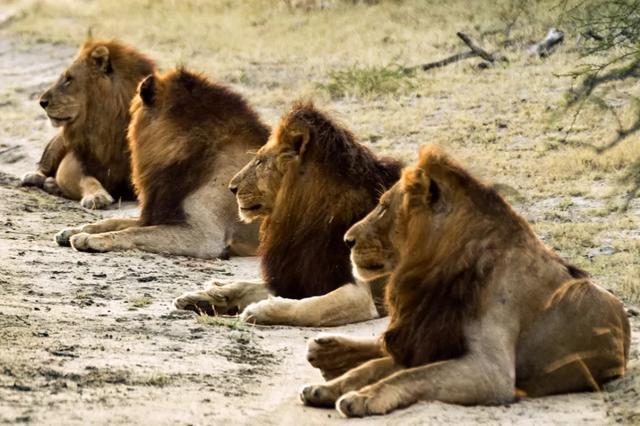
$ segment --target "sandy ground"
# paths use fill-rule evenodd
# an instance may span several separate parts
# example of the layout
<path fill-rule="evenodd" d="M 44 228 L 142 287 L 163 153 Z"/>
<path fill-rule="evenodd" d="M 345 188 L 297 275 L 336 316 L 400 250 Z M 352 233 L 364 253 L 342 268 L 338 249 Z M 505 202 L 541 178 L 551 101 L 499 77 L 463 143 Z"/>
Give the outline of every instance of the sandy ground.
<path fill-rule="evenodd" d="M 14 95 L 0 101 L 0 331 L 0 423 L 68 424 L 325 424 L 343 422 L 335 410 L 305 408 L 297 401 L 297 390 L 306 383 L 321 381 L 321 376 L 305 362 L 305 342 L 321 330 L 280 327 L 253 327 L 230 321 L 207 323 L 197 320 L 193 314 L 171 311 L 170 300 L 182 292 L 196 288 L 210 278 L 255 278 L 258 274 L 257 259 L 207 261 L 134 252 L 99 254 L 78 253 L 55 245 L 51 237 L 61 228 L 121 212 L 94 213 L 80 208 L 78 204 L 53 197 L 39 190 L 19 188 L 17 176 L 32 169 L 46 141 L 54 134 L 37 105 L 37 96 L 69 62 L 76 48 L 42 43 L 28 43 L 0 30 L 0 89 Z M 384 417 L 349 422 L 372 424 L 581 424 L 640 423 L 640 363 L 639 344 L 640 319 L 632 317 L 634 337 L 628 376 L 609 385 L 606 392 L 567 395 L 522 401 L 505 407 L 460 407 L 437 403 L 422 403 Z M 376 335 L 386 326 L 384 319 L 329 330 L 360 335 Z M 29 138 L 16 138 L 16 127 L 29 127 Z"/>

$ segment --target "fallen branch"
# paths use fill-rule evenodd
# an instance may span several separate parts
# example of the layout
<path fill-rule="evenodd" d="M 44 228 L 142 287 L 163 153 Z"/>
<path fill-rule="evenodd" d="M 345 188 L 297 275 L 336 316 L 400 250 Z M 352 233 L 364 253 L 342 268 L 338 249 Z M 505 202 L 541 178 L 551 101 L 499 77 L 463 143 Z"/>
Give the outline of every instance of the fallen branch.
<path fill-rule="evenodd" d="M 430 69 L 443 67 L 452 63 L 472 57 L 474 57 L 477 55 L 473 52 L 469 51 L 470 52 L 465 52 L 456 54 L 442 60 L 434 62 L 421 65 L 418 67 L 425 71 L 430 70 Z"/>
<path fill-rule="evenodd" d="M 489 62 L 493 62 L 495 61 L 494 57 L 479 46 L 472 40 L 469 36 L 462 32 L 457 32 L 456 34 L 471 50 L 475 55 L 479 56 L 485 60 Z"/>
<path fill-rule="evenodd" d="M 466 45 L 471 50 L 464 52 L 458 53 L 441 60 L 424 64 L 406 69 L 408 71 L 419 69 L 426 71 L 431 69 L 440 68 L 462 60 L 474 57 L 479 57 L 486 61 L 477 65 L 481 68 L 486 68 L 494 66 L 496 62 L 508 62 L 508 58 L 500 52 L 496 52 L 490 53 L 483 48 L 468 35 L 462 32 L 455 33 Z M 551 54 L 559 44 L 563 42 L 564 38 L 564 33 L 556 28 L 550 28 L 547 34 L 543 40 L 531 46 L 528 50 L 529 54 L 536 55 L 542 58 Z"/>
<path fill-rule="evenodd" d="M 461 32 L 456 32 L 457 36 L 469 47 L 470 51 L 455 54 L 442 60 L 421 65 L 413 68 L 419 68 L 425 71 L 436 68 L 438 68 L 466 59 L 474 57 L 480 57 L 491 64 L 493 64 L 497 61 L 507 61 L 507 59 L 504 55 L 497 53 L 490 54 L 475 42 L 467 35 Z"/>

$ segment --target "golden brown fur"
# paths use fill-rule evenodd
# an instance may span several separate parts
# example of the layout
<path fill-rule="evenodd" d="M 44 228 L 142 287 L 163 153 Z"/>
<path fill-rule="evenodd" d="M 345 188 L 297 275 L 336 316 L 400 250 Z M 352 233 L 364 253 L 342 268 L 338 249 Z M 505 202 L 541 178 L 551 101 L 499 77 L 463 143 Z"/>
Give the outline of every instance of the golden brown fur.
<path fill-rule="evenodd" d="M 232 144 L 247 152 L 259 149 L 268 140 L 269 130 L 243 98 L 222 85 L 207 81 L 206 77 L 181 69 L 163 75 L 148 78 L 141 84 L 140 95 L 132 101 L 131 111 L 133 117 L 129 131 L 133 170 L 133 180 L 141 206 L 141 225 L 154 225 L 170 223 L 180 223 L 186 220 L 182 202 L 192 191 L 203 185 L 216 171 L 214 166 L 219 153 Z"/>
<path fill-rule="evenodd" d="M 155 70 L 154 63 L 136 50 L 120 42 L 112 40 L 90 40 L 83 45 L 74 61 L 53 85 L 44 92 L 39 101 L 55 127 L 63 126 L 61 133 L 50 142 L 44 152 L 37 171 L 24 176 L 23 184 L 43 187 L 50 190 L 58 189 L 68 198 L 80 200 L 86 208 L 101 208 L 113 202 L 114 197 L 132 198 L 130 160 L 126 134 L 130 118 L 129 105 L 139 82 Z"/>
<path fill-rule="evenodd" d="M 55 239 L 62 245 L 71 244 L 76 250 L 91 251 L 105 251 L 136 248 L 149 251 L 187 255 L 205 258 L 225 257 L 230 254 L 255 254 L 257 242 L 257 226 L 242 225 L 237 218 L 234 198 L 227 188 L 228 180 L 268 138 L 269 130 L 241 96 L 199 74 L 181 68 L 162 75 L 156 74 L 148 77 L 140 84 L 139 95 L 133 100 L 131 108 L 132 116 L 129 133 L 133 170 L 133 179 L 141 206 L 140 220 L 110 220 L 96 224 L 62 231 Z"/>
<path fill-rule="evenodd" d="M 400 181 L 380 199 L 380 203 L 367 217 L 352 227 L 345 237 L 353 247 L 352 260 L 358 274 L 369 279 L 392 272 L 387 289 L 387 302 L 391 320 L 380 344 L 381 353 L 359 367 L 360 359 L 355 360 L 352 370 L 326 384 L 304 388 L 300 398 L 309 405 L 335 405 L 346 416 L 382 414 L 420 400 L 434 400 L 462 404 L 490 404 L 510 402 L 515 398 L 516 389 L 529 396 L 597 389 L 605 382 L 624 373 L 629 351 L 629 324 L 621 303 L 609 293 L 591 283 L 585 272 L 564 262 L 537 238 L 527 223 L 492 189 L 479 182 L 436 147 L 426 147 L 421 152 L 417 167 L 405 170 Z M 346 341 L 343 357 L 335 347 L 331 356 L 338 365 L 341 358 L 354 359 L 354 345 Z M 372 354 L 371 343 L 362 349 Z"/>
<path fill-rule="evenodd" d="M 376 157 L 368 148 L 356 141 L 352 133 L 310 103 L 297 103 L 281 119 L 268 143 L 258 151 L 255 158 L 231 180 L 230 187 L 236 194 L 241 216 L 246 222 L 262 217 L 260 241 L 261 266 L 266 289 L 253 285 L 215 286 L 203 292 L 190 293 L 176 300 L 176 307 L 187 308 L 199 302 L 215 304 L 217 310 L 227 311 L 228 305 L 247 306 L 245 299 L 258 300 L 271 294 L 277 297 L 245 307 L 242 317 L 257 322 L 305 325 L 338 324 L 376 317 L 370 290 L 359 284 L 354 284 L 349 257 L 349 250 L 343 241 L 343 235 L 350 226 L 365 215 L 375 204 L 380 193 L 397 179 L 400 167 L 397 161 Z M 309 299 L 315 296 L 328 296 L 323 299 Z M 306 302 L 313 305 L 303 309 Z"/>

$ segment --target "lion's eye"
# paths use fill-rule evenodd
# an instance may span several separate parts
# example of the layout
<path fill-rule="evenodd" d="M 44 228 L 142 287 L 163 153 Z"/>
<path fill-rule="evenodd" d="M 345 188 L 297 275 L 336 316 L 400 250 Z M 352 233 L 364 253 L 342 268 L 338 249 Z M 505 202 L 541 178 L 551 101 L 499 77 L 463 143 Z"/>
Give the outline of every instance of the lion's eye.
<path fill-rule="evenodd" d="M 65 76 L 64 80 L 63 81 L 63 86 L 67 87 L 68 86 L 70 85 L 73 79 L 71 76 Z"/>
<path fill-rule="evenodd" d="M 263 162 L 263 160 L 259 158 L 256 158 L 255 161 L 255 165 L 257 166 L 262 164 Z"/>

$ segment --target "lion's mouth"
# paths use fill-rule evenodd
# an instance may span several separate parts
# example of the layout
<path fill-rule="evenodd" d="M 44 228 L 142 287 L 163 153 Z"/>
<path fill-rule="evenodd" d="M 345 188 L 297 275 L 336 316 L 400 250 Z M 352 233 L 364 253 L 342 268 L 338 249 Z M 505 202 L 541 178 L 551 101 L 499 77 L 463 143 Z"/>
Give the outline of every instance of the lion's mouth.
<path fill-rule="evenodd" d="M 382 270 L 386 267 L 385 266 L 384 264 L 376 263 L 370 263 L 372 264 L 360 265 L 359 266 L 359 267 L 365 269 L 373 271 L 377 271 Z"/>
<path fill-rule="evenodd" d="M 53 125 L 57 127 L 69 122 L 72 120 L 72 117 L 56 117 L 49 115 L 48 117 L 52 123 Z"/>
<path fill-rule="evenodd" d="M 240 207 L 240 210 L 244 212 L 245 211 L 254 211 L 258 210 L 262 208 L 262 204 L 258 204 L 252 205 L 248 207 Z"/>
<path fill-rule="evenodd" d="M 358 261 L 352 258 L 353 263 L 354 267 L 354 272 L 357 277 L 365 281 L 369 281 L 386 275 L 390 272 L 389 266 L 387 262 L 373 261 Z"/>

